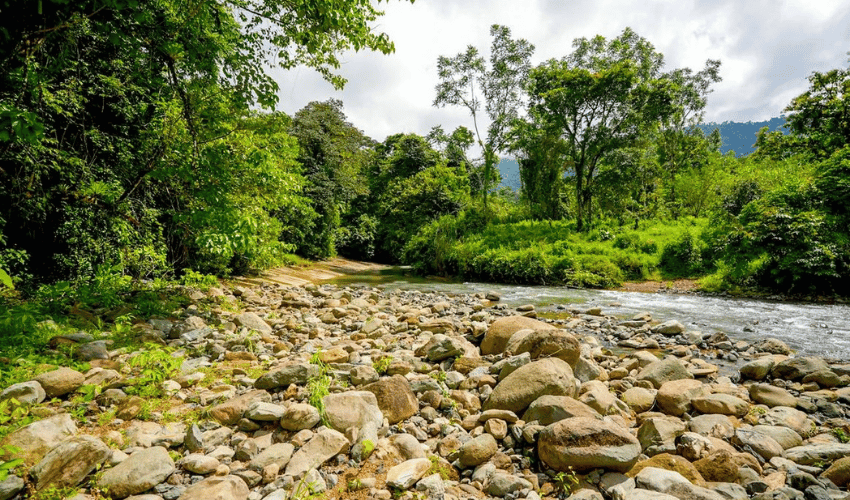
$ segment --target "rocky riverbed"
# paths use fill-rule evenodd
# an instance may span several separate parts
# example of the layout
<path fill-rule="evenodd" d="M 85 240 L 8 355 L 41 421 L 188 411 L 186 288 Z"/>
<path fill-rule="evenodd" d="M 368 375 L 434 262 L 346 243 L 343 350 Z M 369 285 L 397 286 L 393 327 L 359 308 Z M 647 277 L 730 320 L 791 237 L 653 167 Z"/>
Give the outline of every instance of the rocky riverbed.
<path fill-rule="evenodd" d="M 559 319 L 539 320 L 533 306 L 507 307 L 495 293 L 458 295 L 317 285 L 295 287 L 267 284 L 189 292 L 194 303 L 170 317 L 135 324 L 131 334 L 143 340 L 173 347 L 172 357 L 183 359 L 179 372 L 159 386 L 168 397 L 152 402 L 127 393 L 144 353 L 111 348 L 108 341 L 89 342 L 84 334 L 55 339 L 92 363 L 86 374 L 62 366 L 4 390 L 0 396 L 32 405 L 30 412 L 41 418 L 7 436 L 1 444 L 15 446 L 27 467 L 0 483 L 0 499 L 36 497 L 66 487 L 78 487 L 77 499 L 106 497 L 139 500 L 365 498 L 380 500 L 532 499 L 845 499 L 850 478 L 850 366 L 794 355 L 784 343 L 773 338 L 753 343 L 687 330 L 679 321 L 654 321 L 649 312 L 618 320 L 600 308 L 571 309 Z M 100 388 L 82 415 L 68 413 L 77 390 Z"/>

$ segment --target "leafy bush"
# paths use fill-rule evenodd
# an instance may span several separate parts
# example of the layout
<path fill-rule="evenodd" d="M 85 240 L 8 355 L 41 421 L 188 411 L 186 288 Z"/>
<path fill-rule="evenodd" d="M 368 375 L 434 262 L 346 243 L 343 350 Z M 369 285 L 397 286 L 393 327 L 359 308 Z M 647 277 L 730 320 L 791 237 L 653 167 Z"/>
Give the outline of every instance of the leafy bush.
<path fill-rule="evenodd" d="M 672 242 L 666 244 L 662 250 L 659 262 L 660 266 L 668 275 L 685 277 L 694 275 L 703 270 L 702 249 L 699 241 L 690 230 L 685 230 Z"/>

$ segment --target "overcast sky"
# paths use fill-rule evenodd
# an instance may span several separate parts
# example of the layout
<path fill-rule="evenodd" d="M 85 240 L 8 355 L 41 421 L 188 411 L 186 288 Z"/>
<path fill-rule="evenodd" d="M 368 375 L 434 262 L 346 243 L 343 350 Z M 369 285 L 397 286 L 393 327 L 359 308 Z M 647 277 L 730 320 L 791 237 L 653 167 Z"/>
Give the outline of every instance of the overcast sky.
<path fill-rule="evenodd" d="M 350 122 L 378 141 L 398 132 L 425 134 L 436 124 L 451 132 L 457 125 L 473 126 L 467 111 L 459 108 L 436 108 L 432 106 L 437 78 L 436 62 L 439 55 L 454 56 L 472 44 L 489 56 L 489 26 L 496 23 L 510 27 L 514 38 L 525 38 L 536 46 L 533 65 L 571 53 L 573 39 L 601 34 L 607 38 L 617 37 L 627 25 L 649 41 L 665 56 L 666 69 L 689 67 L 698 72 L 707 59 L 720 59 L 722 82 L 715 85 L 706 110 L 706 121 L 762 121 L 779 115 L 790 99 L 806 90 L 811 72 L 846 67 L 850 45 L 850 2 L 843 0 L 510 0 L 417 0 L 414 4 L 397 2 L 379 4 L 386 13 L 378 22 L 375 30 L 386 32 L 395 43 L 396 51 L 390 55 L 368 52 L 343 54 L 340 73 L 350 81 L 343 91 L 336 91 L 311 69 L 273 70 L 280 87 L 278 108 L 291 115 L 311 101 L 340 98 Z"/>

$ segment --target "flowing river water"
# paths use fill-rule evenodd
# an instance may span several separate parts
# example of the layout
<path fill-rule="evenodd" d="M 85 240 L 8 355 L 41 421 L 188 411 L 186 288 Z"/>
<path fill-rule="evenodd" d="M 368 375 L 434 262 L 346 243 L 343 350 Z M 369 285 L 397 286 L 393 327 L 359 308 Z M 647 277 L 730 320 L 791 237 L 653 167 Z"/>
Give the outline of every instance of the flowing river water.
<path fill-rule="evenodd" d="M 763 300 L 660 293 L 648 293 L 605 290 L 581 290 L 563 287 L 505 285 L 417 278 L 405 274 L 402 269 L 395 268 L 376 272 L 347 275 L 332 281 L 341 285 L 379 286 L 386 289 L 432 291 L 450 294 L 472 293 L 494 291 L 502 294 L 502 301 L 512 307 L 532 303 L 541 315 L 571 306 L 583 308 L 601 306 L 604 314 L 628 319 L 638 312 L 648 311 L 657 320 L 678 320 L 689 329 L 712 333 L 722 331 L 732 339 L 753 342 L 770 336 L 784 341 L 800 356 L 816 356 L 838 361 L 850 362 L 850 304 L 832 304 L 795 303 Z"/>

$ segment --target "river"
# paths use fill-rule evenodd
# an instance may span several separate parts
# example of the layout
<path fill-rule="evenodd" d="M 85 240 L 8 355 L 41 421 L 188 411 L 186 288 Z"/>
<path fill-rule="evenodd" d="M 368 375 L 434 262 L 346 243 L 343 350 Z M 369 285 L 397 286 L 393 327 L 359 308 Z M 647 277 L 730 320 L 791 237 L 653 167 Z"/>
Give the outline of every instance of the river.
<path fill-rule="evenodd" d="M 402 269 L 393 269 L 352 274 L 331 281 L 341 285 L 379 286 L 386 289 L 433 291 L 450 294 L 496 291 L 502 295 L 502 301 L 510 306 L 533 304 L 540 314 L 570 306 L 583 307 L 601 306 L 605 315 L 627 318 L 638 312 L 647 311 L 657 320 L 678 320 L 690 329 L 706 332 L 722 331 L 732 339 L 753 342 L 770 336 L 785 341 L 799 356 L 816 356 L 844 362 L 850 361 L 850 305 L 842 304 L 835 305 L 770 301 L 765 300 L 603 290 L 583 290 L 561 287 L 505 285 L 418 278 L 406 275 Z"/>

